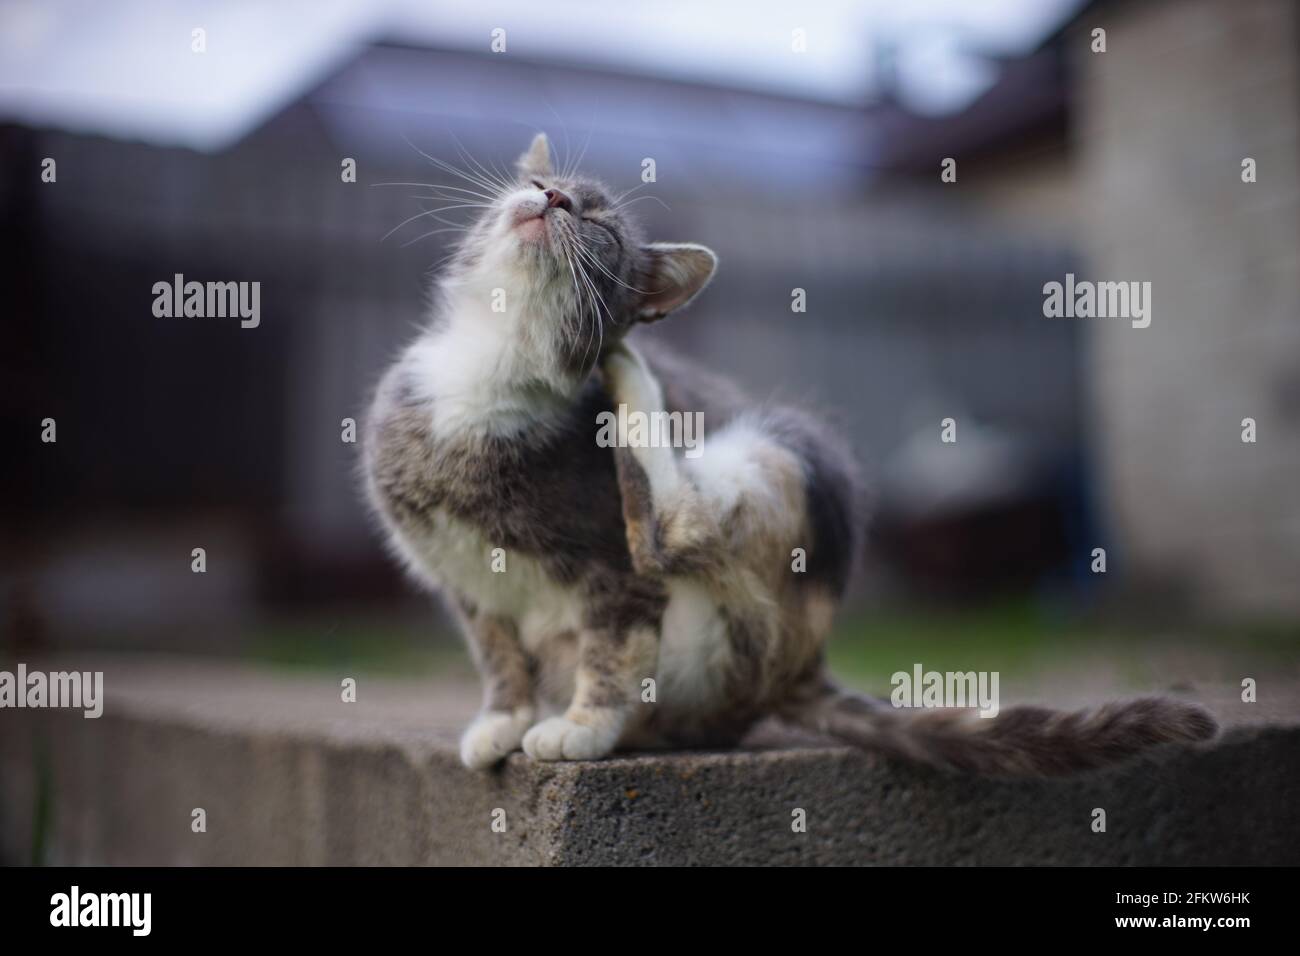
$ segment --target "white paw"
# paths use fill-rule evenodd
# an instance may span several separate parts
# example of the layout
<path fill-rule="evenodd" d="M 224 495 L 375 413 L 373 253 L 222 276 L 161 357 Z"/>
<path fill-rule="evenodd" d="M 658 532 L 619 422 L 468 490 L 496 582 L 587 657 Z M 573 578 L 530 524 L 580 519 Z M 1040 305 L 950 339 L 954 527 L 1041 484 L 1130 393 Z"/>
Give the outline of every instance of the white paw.
<path fill-rule="evenodd" d="M 611 393 L 617 402 L 628 405 L 629 411 L 649 411 L 661 409 L 663 405 L 662 393 L 659 384 L 640 355 L 626 344 L 605 358 L 604 367 L 609 380 Z"/>
<path fill-rule="evenodd" d="M 538 760 L 580 760 L 597 759 L 611 753 L 617 742 L 617 731 L 613 729 L 604 730 L 590 727 L 560 716 L 546 719 L 529 729 L 523 739 L 523 749 L 528 756 Z"/>
<path fill-rule="evenodd" d="M 510 712 L 489 711 L 479 714 L 462 735 L 460 749 L 462 762 L 471 769 L 483 769 L 491 766 L 519 748 L 525 732 L 534 717 L 531 707 Z"/>

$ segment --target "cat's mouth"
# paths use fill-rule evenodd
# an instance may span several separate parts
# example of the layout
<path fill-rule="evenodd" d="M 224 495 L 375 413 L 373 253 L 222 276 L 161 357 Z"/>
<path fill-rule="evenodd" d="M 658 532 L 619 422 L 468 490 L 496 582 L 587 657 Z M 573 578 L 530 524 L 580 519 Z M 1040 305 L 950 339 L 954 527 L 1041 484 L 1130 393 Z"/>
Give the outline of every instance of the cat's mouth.
<path fill-rule="evenodd" d="M 509 210 L 509 227 L 523 242 L 541 242 L 545 240 L 547 231 L 546 215 L 548 208 L 545 197 L 530 195 L 515 203 Z"/>
<path fill-rule="evenodd" d="M 539 214 L 516 222 L 513 228 L 516 234 L 525 241 L 542 241 L 546 234 L 546 225 L 544 213 Z"/>

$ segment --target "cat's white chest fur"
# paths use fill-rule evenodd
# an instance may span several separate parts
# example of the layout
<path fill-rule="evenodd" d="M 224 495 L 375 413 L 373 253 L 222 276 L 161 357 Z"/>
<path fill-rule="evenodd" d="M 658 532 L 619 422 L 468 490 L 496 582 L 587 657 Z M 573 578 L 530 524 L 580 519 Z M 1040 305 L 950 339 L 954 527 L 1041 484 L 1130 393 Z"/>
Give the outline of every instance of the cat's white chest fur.
<path fill-rule="evenodd" d="M 554 342 L 538 332 L 547 326 L 549 317 L 538 313 L 535 301 L 542 297 L 536 286 L 510 268 L 502 268 L 499 286 L 483 280 L 465 281 L 449 294 L 445 323 L 416 341 L 402 359 L 418 395 L 430 403 L 432 433 L 443 439 L 459 433 L 507 435 L 544 426 L 564 407 L 559 395 L 579 382 L 555 371 Z M 519 389 L 519 382 L 547 382 L 556 389 L 552 395 L 539 388 Z"/>
<path fill-rule="evenodd" d="M 480 530 L 438 509 L 429 514 L 426 529 L 406 537 L 402 548 L 413 569 L 432 584 L 468 600 L 484 613 L 510 618 L 516 623 L 522 642 L 531 650 L 552 634 L 580 629 L 583 609 L 579 593 L 556 582 L 535 559 L 492 542 Z"/>
<path fill-rule="evenodd" d="M 547 426 L 560 404 L 539 405 L 544 399 L 511 388 L 531 359 L 518 348 L 518 315 L 492 313 L 487 295 L 462 297 L 449 324 L 421 338 L 409 348 L 402 361 L 418 397 L 427 404 L 431 434 L 443 439 L 469 434 L 504 436 Z M 423 528 L 405 530 L 399 548 L 410 566 L 432 584 L 473 603 L 480 611 L 512 619 L 529 650 L 554 633 L 580 628 L 582 604 L 577 592 L 554 581 L 537 560 L 490 539 L 477 527 L 438 508 L 427 515 Z"/>

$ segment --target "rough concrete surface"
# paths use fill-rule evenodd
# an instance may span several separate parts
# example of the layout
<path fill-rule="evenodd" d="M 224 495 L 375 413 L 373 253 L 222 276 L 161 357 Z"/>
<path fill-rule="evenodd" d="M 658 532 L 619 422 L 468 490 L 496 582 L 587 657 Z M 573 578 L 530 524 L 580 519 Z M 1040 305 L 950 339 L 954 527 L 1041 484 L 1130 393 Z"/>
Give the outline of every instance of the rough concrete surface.
<path fill-rule="evenodd" d="M 515 755 L 494 773 L 466 771 L 455 756 L 458 731 L 475 707 L 474 689 L 458 684 L 359 678 L 356 703 L 343 703 L 335 681 L 269 674 L 232 665 L 114 657 L 77 665 L 105 671 L 106 705 L 101 719 L 84 719 L 79 711 L 5 710 L 0 715 L 0 853 L 5 863 L 180 865 L 401 864 L 621 865 L 626 864 L 1300 864 L 1300 723 L 1293 706 L 1236 705 L 1235 693 L 1198 694 L 1228 725 L 1219 740 L 1198 748 L 1165 750 L 1109 771 L 1050 781 L 996 780 L 942 774 L 767 729 L 737 752 L 628 755 L 605 761 L 546 765 Z M 1092 832 L 1093 808 L 1106 810 L 1106 833 Z M 206 833 L 191 831 L 193 809 L 206 810 Z M 792 829 L 796 809 L 806 812 L 807 832 Z M 54 660 L 28 667 L 65 670 Z"/>

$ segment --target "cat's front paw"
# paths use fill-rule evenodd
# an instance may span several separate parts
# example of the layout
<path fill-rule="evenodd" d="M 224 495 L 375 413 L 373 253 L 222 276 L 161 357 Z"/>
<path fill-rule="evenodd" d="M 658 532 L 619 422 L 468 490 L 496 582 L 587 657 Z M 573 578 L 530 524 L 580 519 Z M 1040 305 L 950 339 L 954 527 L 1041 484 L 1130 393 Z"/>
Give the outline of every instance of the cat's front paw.
<path fill-rule="evenodd" d="M 523 748 L 526 754 L 533 759 L 549 761 L 598 759 L 612 752 L 617 742 L 618 729 L 594 727 L 578 723 L 562 716 L 547 718 L 529 729 L 523 739 Z"/>
<path fill-rule="evenodd" d="M 478 715 L 462 735 L 460 749 L 462 762 L 471 769 L 484 769 L 493 765 L 520 747 L 526 731 L 533 719 L 534 713 L 531 708 L 522 708 L 512 711 L 486 711 Z"/>

